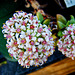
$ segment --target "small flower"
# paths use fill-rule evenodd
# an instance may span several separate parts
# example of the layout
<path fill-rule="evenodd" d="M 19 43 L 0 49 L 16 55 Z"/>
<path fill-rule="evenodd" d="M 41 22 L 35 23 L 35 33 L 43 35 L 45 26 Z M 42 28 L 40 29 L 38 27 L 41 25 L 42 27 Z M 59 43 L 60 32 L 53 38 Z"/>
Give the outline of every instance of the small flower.
<path fill-rule="evenodd" d="M 22 39 L 21 42 L 22 43 L 26 43 L 26 39 Z"/>
<path fill-rule="evenodd" d="M 45 41 L 43 41 L 42 44 L 47 44 L 47 42 Z"/>
<path fill-rule="evenodd" d="M 30 29 L 34 29 L 34 25 L 30 25 Z"/>
<path fill-rule="evenodd" d="M 19 33 L 20 33 L 21 30 L 19 28 L 16 30 L 18 34 Z"/>
<path fill-rule="evenodd" d="M 38 31 L 40 34 L 43 30 L 43 28 L 39 28 Z"/>
<path fill-rule="evenodd" d="M 30 43 L 32 45 L 34 45 L 34 41 L 31 40 Z"/>
<path fill-rule="evenodd" d="M 14 40 L 14 45 L 17 46 L 18 45 L 16 40 L 15 42 Z"/>

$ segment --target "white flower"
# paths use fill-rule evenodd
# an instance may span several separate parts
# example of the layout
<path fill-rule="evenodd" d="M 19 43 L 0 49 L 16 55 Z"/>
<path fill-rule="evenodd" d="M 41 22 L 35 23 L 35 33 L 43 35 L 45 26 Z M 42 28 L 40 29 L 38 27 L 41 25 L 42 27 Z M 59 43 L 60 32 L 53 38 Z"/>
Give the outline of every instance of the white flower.
<path fill-rule="evenodd" d="M 42 45 L 39 45 L 38 48 L 41 49 L 42 49 Z"/>
<path fill-rule="evenodd" d="M 15 27 L 18 28 L 21 26 L 20 24 L 16 23 L 15 22 Z"/>
<path fill-rule="evenodd" d="M 34 61 L 32 59 L 30 62 L 31 67 L 33 64 L 34 66 Z"/>
<path fill-rule="evenodd" d="M 36 41 L 36 37 L 32 37 L 32 40 L 35 41 Z"/>
<path fill-rule="evenodd" d="M 37 16 L 32 15 L 31 13 L 27 14 L 26 12 L 21 11 L 17 11 L 17 13 L 14 13 L 13 16 L 14 17 L 12 17 L 7 21 L 6 22 L 3 26 L 4 30 L 3 28 L 2 33 L 4 34 L 4 38 L 5 36 L 7 40 L 7 44 L 6 45 L 8 49 L 8 51 L 10 54 L 11 55 L 16 59 L 18 60 L 19 64 L 21 64 L 21 66 L 23 66 L 27 68 L 28 68 L 33 65 L 37 66 L 39 65 L 43 65 L 46 60 L 47 62 L 47 58 L 51 55 L 53 54 L 54 50 L 54 42 L 52 37 L 51 36 L 53 34 L 47 29 L 49 28 L 45 25 L 42 25 L 38 19 Z M 51 37 L 51 39 L 49 38 Z"/>
<path fill-rule="evenodd" d="M 42 34 L 38 33 L 37 36 L 38 37 Z"/>
<path fill-rule="evenodd" d="M 35 45 L 39 45 L 39 42 L 35 42 Z"/>
<path fill-rule="evenodd" d="M 20 38 L 25 38 L 25 35 L 20 35 Z"/>
<path fill-rule="evenodd" d="M 43 42 L 43 38 L 38 38 L 38 42 Z"/>
<path fill-rule="evenodd" d="M 31 31 L 30 33 L 30 30 L 27 30 L 27 34 L 30 35 Z"/>
<path fill-rule="evenodd" d="M 68 57 L 72 58 L 74 60 L 75 55 L 74 51 L 75 53 L 75 39 L 74 41 L 75 37 L 75 24 L 71 25 L 69 25 L 63 33 L 63 37 L 59 39 L 59 41 L 57 45 L 58 45 L 58 50 L 62 52 L 62 54 L 64 54 Z"/>
<path fill-rule="evenodd" d="M 38 53 L 35 53 L 33 57 L 36 58 L 38 58 Z"/>
<path fill-rule="evenodd" d="M 21 26 L 21 29 L 26 30 L 26 27 L 25 26 Z"/>
<path fill-rule="evenodd" d="M 32 46 L 33 53 L 34 52 L 36 51 L 36 47 L 34 46 Z"/>
<path fill-rule="evenodd" d="M 25 60 L 25 64 L 29 62 L 28 60 Z"/>
<path fill-rule="evenodd" d="M 45 38 L 46 34 L 45 31 L 44 33 L 43 31 L 42 36 L 44 36 Z"/>

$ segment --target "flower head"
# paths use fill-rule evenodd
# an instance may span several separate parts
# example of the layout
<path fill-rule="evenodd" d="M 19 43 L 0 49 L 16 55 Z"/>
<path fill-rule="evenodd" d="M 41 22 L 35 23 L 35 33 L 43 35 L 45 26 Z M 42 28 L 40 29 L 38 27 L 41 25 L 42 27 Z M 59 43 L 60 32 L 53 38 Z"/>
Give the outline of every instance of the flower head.
<path fill-rule="evenodd" d="M 4 35 L 4 37 L 8 38 L 7 39 L 7 43 L 6 45 L 8 49 L 8 51 L 12 57 L 13 56 L 16 60 L 17 59 L 20 65 L 21 64 L 23 66 L 28 68 L 33 65 L 37 66 L 40 65 L 44 64 L 45 61 L 46 63 L 48 56 L 49 56 L 53 54 L 54 50 L 54 42 L 51 36 L 52 36 L 52 34 L 48 27 L 46 25 L 42 25 L 38 19 L 37 16 L 33 16 L 31 13 L 27 14 L 26 12 L 20 11 L 18 12 L 13 14 L 13 17 L 12 17 L 7 21 L 6 22 L 3 26 L 4 29 L 2 31 Z"/>
<path fill-rule="evenodd" d="M 71 25 L 68 26 L 70 27 L 67 27 L 65 31 L 63 33 L 63 37 L 59 39 L 58 44 L 57 43 L 58 47 L 59 52 L 60 51 L 68 57 L 72 58 L 74 61 L 75 53 L 75 24 Z"/>

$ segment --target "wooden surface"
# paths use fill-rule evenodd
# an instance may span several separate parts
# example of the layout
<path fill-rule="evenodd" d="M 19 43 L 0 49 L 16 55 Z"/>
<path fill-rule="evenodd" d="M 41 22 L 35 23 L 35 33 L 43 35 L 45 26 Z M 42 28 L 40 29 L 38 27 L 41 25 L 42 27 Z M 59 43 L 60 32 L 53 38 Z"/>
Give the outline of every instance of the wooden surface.
<path fill-rule="evenodd" d="M 75 60 L 71 60 L 70 58 L 66 58 L 62 60 L 53 64 L 47 66 L 41 69 L 36 71 L 29 74 L 27 75 L 65 75 L 69 74 L 73 72 L 75 72 Z"/>

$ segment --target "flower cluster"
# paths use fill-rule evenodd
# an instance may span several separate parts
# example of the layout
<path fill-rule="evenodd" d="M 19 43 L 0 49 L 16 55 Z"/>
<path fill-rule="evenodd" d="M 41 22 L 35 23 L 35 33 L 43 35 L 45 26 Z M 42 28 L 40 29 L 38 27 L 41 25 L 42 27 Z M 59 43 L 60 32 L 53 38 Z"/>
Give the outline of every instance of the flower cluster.
<path fill-rule="evenodd" d="M 30 12 L 29 14 L 25 12 L 21 11 L 17 11 L 19 12 L 13 14 L 13 17 L 9 18 L 8 22 L 7 20 L 6 22 L 3 26 L 3 28 L 2 32 L 4 35 L 5 38 L 6 36 L 7 42 L 6 46 L 8 49 L 8 51 L 12 57 L 13 56 L 16 60 L 17 59 L 19 63 L 20 64 L 25 67 L 28 68 L 33 65 L 37 66 L 40 65 L 44 64 L 44 62 L 46 62 L 48 57 L 53 54 L 54 50 L 54 42 L 52 36 L 51 36 L 52 34 L 50 30 L 51 29 L 46 26 L 47 25 L 42 25 L 38 19 L 37 16 L 33 16 Z"/>
<path fill-rule="evenodd" d="M 72 58 L 74 61 L 75 53 L 75 24 L 71 25 L 68 25 L 70 26 L 65 29 L 67 30 L 64 30 L 63 35 L 63 37 L 59 39 L 58 44 L 57 43 L 58 47 L 58 51 L 59 50 L 68 57 Z"/>

